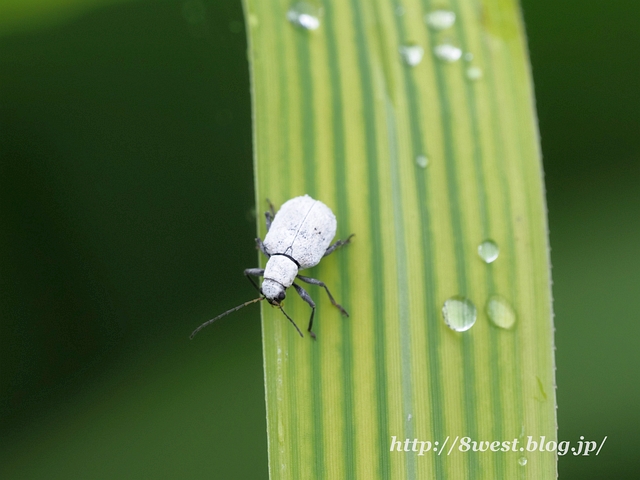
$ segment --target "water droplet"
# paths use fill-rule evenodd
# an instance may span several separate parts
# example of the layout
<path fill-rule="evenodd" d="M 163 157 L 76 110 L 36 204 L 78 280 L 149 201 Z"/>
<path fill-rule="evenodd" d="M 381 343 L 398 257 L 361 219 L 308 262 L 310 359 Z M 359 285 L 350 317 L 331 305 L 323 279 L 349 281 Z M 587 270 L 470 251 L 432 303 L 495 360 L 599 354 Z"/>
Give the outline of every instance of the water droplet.
<path fill-rule="evenodd" d="M 407 421 L 411 421 L 412 419 L 412 414 L 408 414 Z"/>
<path fill-rule="evenodd" d="M 257 27 L 259 23 L 259 21 L 257 15 L 250 13 L 248 16 L 248 22 L 251 27 Z"/>
<path fill-rule="evenodd" d="M 398 16 L 403 16 L 405 13 L 405 9 L 403 6 L 399 5 L 395 8 L 395 14 Z"/>
<path fill-rule="evenodd" d="M 450 44 L 444 44 L 434 46 L 434 52 L 435 56 L 441 60 L 451 63 L 458 61 L 462 55 L 462 50 L 459 48 Z"/>
<path fill-rule="evenodd" d="M 473 53 L 469 52 L 466 52 L 463 57 L 465 61 L 469 62 L 473 60 L 474 56 Z"/>
<path fill-rule="evenodd" d="M 428 26 L 435 30 L 443 30 L 451 27 L 455 23 L 456 17 L 455 13 L 451 11 L 445 10 L 436 10 L 425 15 L 424 19 Z"/>
<path fill-rule="evenodd" d="M 489 298 L 486 307 L 486 311 L 488 316 L 492 323 L 498 327 L 505 329 L 511 329 L 515 323 L 516 318 L 515 313 L 509 302 L 504 298 L 498 295 L 494 295 Z"/>
<path fill-rule="evenodd" d="M 518 464 L 521 466 L 525 466 L 527 463 L 527 458 L 523 456 L 518 459 Z"/>
<path fill-rule="evenodd" d="M 466 75 L 469 80 L 473 81 L 481 79 L 483 75 L 482 69 L 476 66 L 471 66 L 473 67 L 469 67 L 466 71 Z"/>
<path fill-rule="evenodd" d="M 497 244 L 493 241 L 488 239 L 482 242 L 478 247 L 478 253 L 481 258 L 488 264 L 494 262 L 498 258 L 499 254 L 499 248 Z"/>
<path fill-rule="evenodd" d="M 461 296 L 453 296 L 445 301 L 442 310 L 445 322 L 452 330 L 459 332 L 465 331 L 471 328 L 475 323 L 477 316 L 477 311 L 475 306 L 468 298 Z"/>
<path fill-rule="evenodd" d="M 410 66 L 414 66 L 418 65 L 421 61 L 424 54 L 424 50 L 421 46 L 417 45 L 404 45 L 399 47 L 399 51 L 405 63 Z"/>
<path fill-rule="evenodd" d="M 429 162 L 427 157 L 424 155 L 418 155 L 416 158 L 416 163 L 419 167 L 424 168 L 426 168 L 427 167 Z"/>
<path fill-rule="evenodd" d="M 308 30 L 314 30 L 318 29 L 320 25 L 319 14 L 319 9 L 316 8 L 304 2 L 298 2 L 291 6 L 287 13 L 287 19 L 295 26 Z"/>

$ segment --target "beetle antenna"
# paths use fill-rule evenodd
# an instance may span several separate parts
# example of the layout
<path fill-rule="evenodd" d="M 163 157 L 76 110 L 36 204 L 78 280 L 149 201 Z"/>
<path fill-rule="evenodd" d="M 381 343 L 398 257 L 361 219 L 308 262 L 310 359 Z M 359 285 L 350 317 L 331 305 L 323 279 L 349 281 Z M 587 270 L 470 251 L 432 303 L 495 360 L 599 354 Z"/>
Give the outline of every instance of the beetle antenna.
<path fill-rule="evenodd" d="M 267 297 L 258 297 L 258 298 L 248 301 L 242 304 L 223 313 L 212 319 L 205 322 L 195 329 L 190 336 L 190 339 L 193 339 L 196 334 L 201 330 L 212 323 L 221 318 L 253 303 L 264 300 Z"/>
<path fill-rule="evenodd" d="M 296 329 L 300 335 L 302 337 L 304 336 L 292 318 L 287 314 L 286 313 L 280 305 L 279 308 L 286 317 L 293 325 Z"/>

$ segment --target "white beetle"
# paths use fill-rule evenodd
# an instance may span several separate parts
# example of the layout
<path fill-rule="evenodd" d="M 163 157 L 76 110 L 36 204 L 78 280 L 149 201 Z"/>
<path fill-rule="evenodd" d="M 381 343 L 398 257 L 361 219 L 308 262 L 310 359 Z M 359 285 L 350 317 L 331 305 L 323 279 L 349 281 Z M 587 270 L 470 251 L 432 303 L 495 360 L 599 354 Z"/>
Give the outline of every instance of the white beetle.
<path fill-rule="evenodd" d="M 302 337 L 302 333 L 291 317 L 284 312 L 281 305 L 286 295 L 286 289 L 292 286 L 300 296 L 312 309 L 308 329 L 311 336 L 315 338 L 312 328 L 316 305 L 306 291 L 294 282 L 296 278 L 304 282 L 323 287 L 327 293 L 332 304 L 338 308 L 342 314 L 348 316 L 343 307 L 337 304 L 325 284 L 319 280 L 299 275 L 299 271 L 317 265 L 323 257 L 349 242 L 353 234 L 345 240 L 339 240 L 331 246 L 330 244 L 336 233 L 337 222 L 332 210 L 323 203 L 306 195 L 287 200 L 278 211 L 276 215 L 273 206 L 269 201 L 270 210 L 265 213 L 267 232 L 264 242 L 256 237 L 257 248 L 269 258 L 265 269 L 254 268 L 247 269 L 243 272 L 262 296 L 238 306 L 202 324 L 191 335 L 191 339 L 203 328 L 220 318 L 248 305 L 265 299 L 272 305 L 278 307 L 294 326 Z M 264 276 L 261 290 L 250 276 Z"/>

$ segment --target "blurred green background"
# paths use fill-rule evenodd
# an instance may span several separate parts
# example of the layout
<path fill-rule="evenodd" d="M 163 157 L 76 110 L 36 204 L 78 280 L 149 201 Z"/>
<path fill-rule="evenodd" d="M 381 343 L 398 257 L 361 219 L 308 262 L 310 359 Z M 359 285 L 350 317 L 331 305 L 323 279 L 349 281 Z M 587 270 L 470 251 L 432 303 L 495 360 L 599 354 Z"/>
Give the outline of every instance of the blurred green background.
<path fill-rule="evenodd" d="M 0 479 L 105 478 L 187 478 L 258 479 L 268 477 L 258 306 L 249 307 L 188 341 L 188 335 L 199 323 L 255 295 L 241 271 L 257 263 L 251 148 L 251 118 L 245 36 L 240 0 L 133 1 L 119 0 L 1 0 L 0 17 Z M 547 189 L 553 265 L 559 440 L 608 439 L 599 456 L 560 458 L 560 479 L 640 478 L 637 450 L 640 446 L 640 352 L 640 186 L 640 4 L 631 0 L 596 2 L 523 0 L 537 99 Z"/>

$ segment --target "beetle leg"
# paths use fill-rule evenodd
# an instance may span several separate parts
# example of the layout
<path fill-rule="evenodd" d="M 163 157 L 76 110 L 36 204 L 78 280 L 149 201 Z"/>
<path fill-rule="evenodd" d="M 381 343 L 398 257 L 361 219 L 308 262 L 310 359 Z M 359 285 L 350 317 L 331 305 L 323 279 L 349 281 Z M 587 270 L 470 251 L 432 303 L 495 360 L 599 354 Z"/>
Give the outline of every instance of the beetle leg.
<path fill-rule="evenodd" d="M 265 246 L 262 240 L 259 237 L 255 239 L 257 247 L 265 256 L 269 258 L 271 256 L 270 255 L 267 251 Z"/>
<path fill-rule="evenodd" d="M 352 234 L 345 240 L 339 240 L 332 245 L 328 247 L 323 256 L 326 256 L 330 254 L 337 249 L 349 243 L 350 243 L 350 239 L 356 234 Z"/>
<path fill-rule="evenodd" d="M 348 317 L 349 315 L 345 309 L 335 301 L 328 288 L 322 281 L 309 277 L 298 275 L 297 278 L 305 282 L 310 284 L 319 286 L 324 288 L 327 293 L 332 304 L 340 310 L 342 314 Z"/>
<path fill-rule="evenodd" d="M 251 269 L 246 269 L 244 270 L 244 274 L 258 292 L 262 293 L 256 282 L 250 277 L 253 276 L 259 277 L 264 275 L 264 269 L 256 268 L 249 268 Z"/>
<path fill-rule="evenodd" d="M 269 206 L 269 210 L 265 212 L 266 224 L 267 233 L 270 230 L 271 224 L 275 215 L 275 209 L 273 205 L 269 199 L 267 197 L 267 202 Z"/>
<path fill-rule="evenodd" d="M 293 319 L 283 310 L 282 306 L 278 307 L 285 316 L 293 325 L 301 337 L 303 337 L 303 335 L 299 328 Z M 314 338 L 315 338 L 315 334 L 311 333 Z"/>
<path fill-rule="evenodd" d="M 293 283 L 293 286 L 301 298 L 307 303 L 308 303 L 312 310 L 309 323 L 308 331 L 314 340 L 316 337 L 315 333 L 311 330 L 313 322 L 316 306 L 315 304 L 307 292 L 301 287 L 295 283 Z"/>

